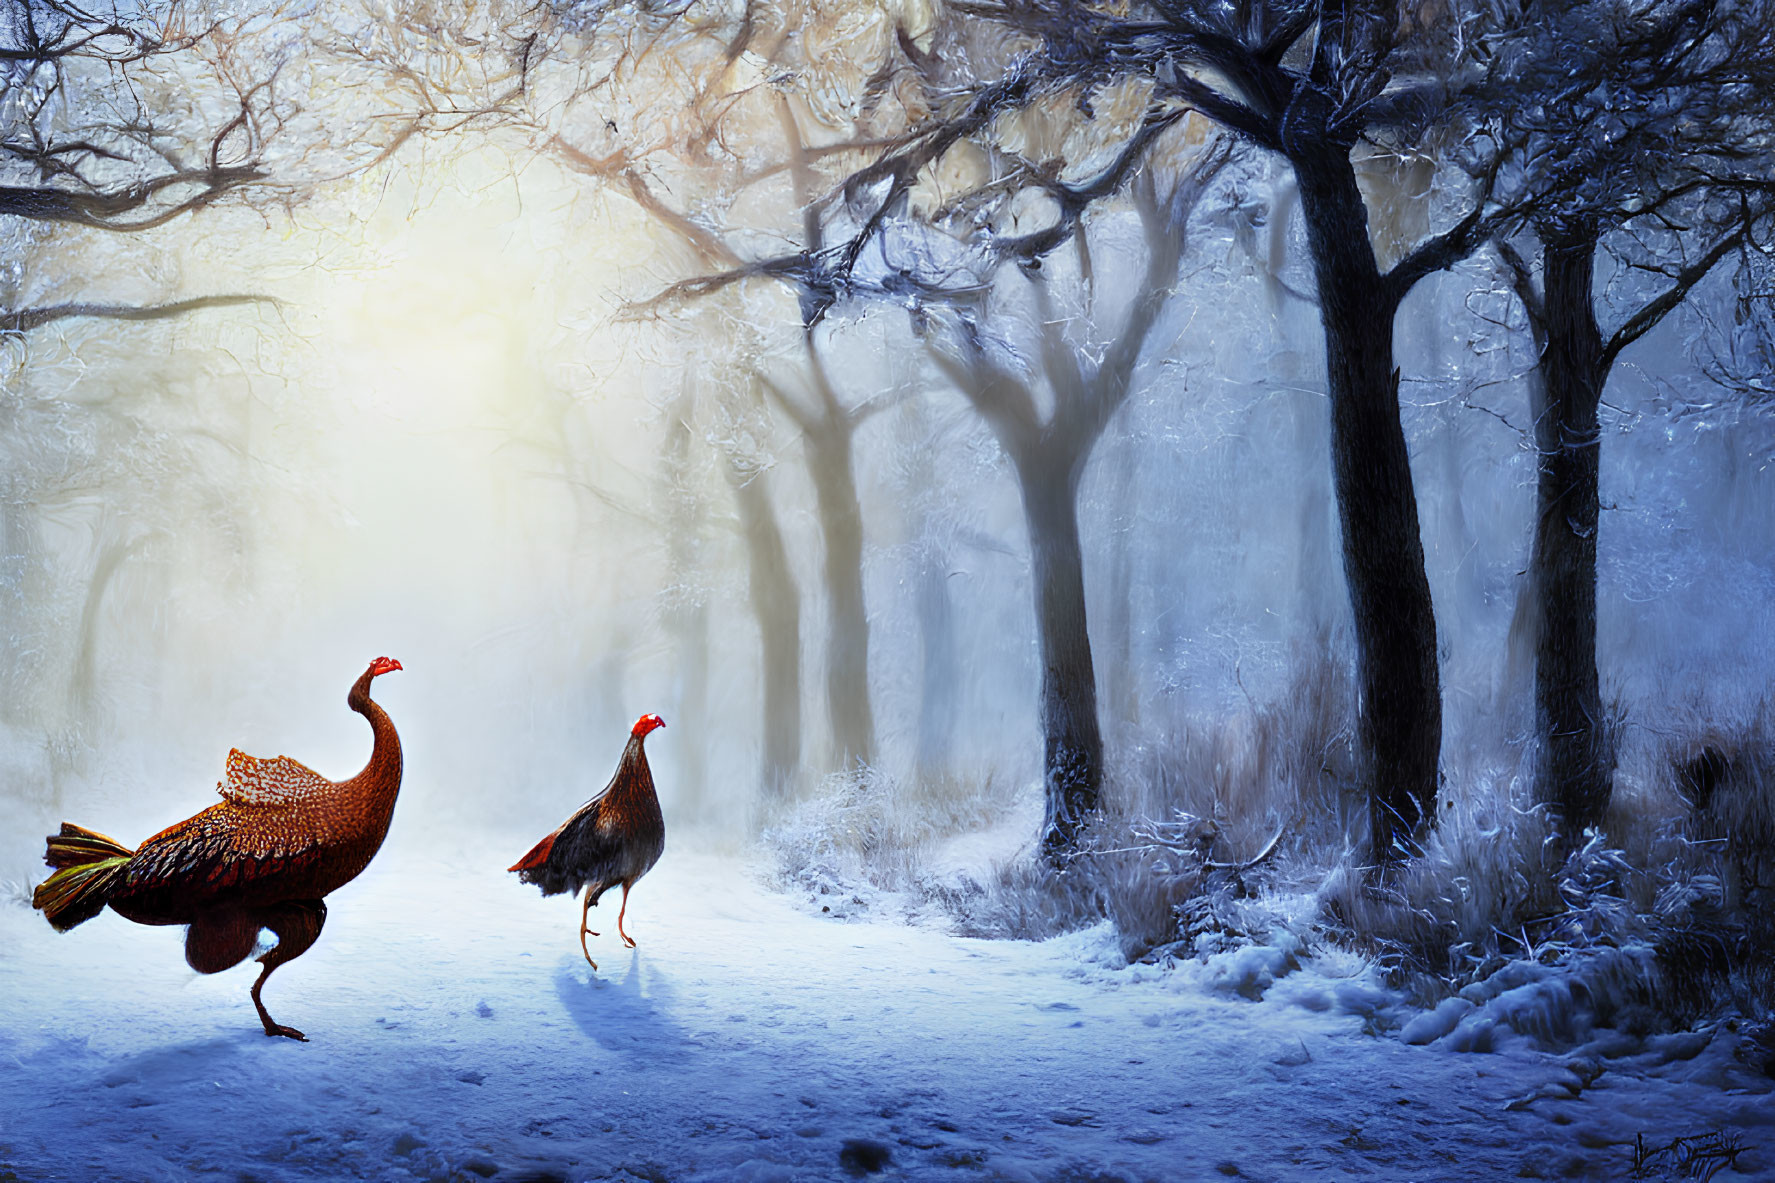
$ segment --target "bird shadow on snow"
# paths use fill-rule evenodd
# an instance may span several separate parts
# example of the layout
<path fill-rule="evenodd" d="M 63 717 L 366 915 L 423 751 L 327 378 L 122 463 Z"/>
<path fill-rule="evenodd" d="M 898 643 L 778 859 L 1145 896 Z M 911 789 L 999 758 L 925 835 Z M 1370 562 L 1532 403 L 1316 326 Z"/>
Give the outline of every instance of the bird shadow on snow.
<path fill-rule="evenodd" d="M 567 1014 L 587 1037 L 609 1051 L 642 1054 L 651 1059 L 676 1058 L 685 1052 L 686 1037 L 683 1028 L 670 1017 L 676 993 L 669 978 L 653 965 L 643 966 L 637 951 L 630 951 L 626 968 L 619 976 L 608 961 L 607 969 L 594 973 L 580 960 L 564 956 L 555 976 L 556 992 Z"/>
<path fill-rule="evenodd" d="M 110 1063 L 97 1076 L 98 1083 L 110 1089 L 126 1085 L 165 1086 L 181 1085 L 201 1081 L 207 1084 L 218 1067 L 234 1062 L 241 1055 L 243 1039 L 227 1036 L 218 1036 L 188 1043 L 152 1048 Z"/>
<path fill-rule="evenodd" d="M 247 1051 L 253 1045 L 242 1036 L 220 1036 L 188 1042 L 154 1047 L 114 1059 L 101 1058 L 91 1064 L 84 1086 L 88 1091 L 86 1104 L 134 1109 L 195 1100 L 212 1104 L 219 1088 L 232 1090 L 258 1073 L 257 1059 Z M 52 1068 L 59 1087 L 72 1083 L 66 1062 Z M 263 1041 L 258 1032 L 251 1034 Z"/>

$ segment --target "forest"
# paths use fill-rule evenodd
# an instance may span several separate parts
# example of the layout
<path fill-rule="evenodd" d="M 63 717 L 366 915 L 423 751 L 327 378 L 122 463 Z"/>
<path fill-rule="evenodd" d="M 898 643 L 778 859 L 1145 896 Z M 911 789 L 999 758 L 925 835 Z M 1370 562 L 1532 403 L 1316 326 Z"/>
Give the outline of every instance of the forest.
<path fill-rule="evenodd" d="M 1727 1178 L 1775 1176 L 1775 5 L 1768 0 L 5 0 L 0 4 L 0 1179 L 1037 1180 Z M 236 749 L 304 775 L 360 766 L 374 701 L 399 728 L 386 841 L 260 997 L 171 921 L 113 915 L 66 933 L 44 907 L 45 838 L 66 822 L 135 844 L 212 804 L 238 800 Z M 580 903 L 543 898 L 505 871 L 648 741 L 666 847 L 571 932 Z M 241 956 L 293 938 L 256 914 L 240 932 Z"/>

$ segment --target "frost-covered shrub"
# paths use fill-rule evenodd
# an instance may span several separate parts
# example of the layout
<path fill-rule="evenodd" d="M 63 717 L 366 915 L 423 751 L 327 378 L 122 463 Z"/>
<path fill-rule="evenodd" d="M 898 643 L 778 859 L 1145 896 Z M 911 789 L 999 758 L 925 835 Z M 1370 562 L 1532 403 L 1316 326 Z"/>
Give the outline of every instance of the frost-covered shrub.
<path fill-rule="evenodd" d="M 1772 999 L 1770 955 L 1775 949 L 1775 809 L 1770 798 L 1775 751 L 1765 709 L 1752 724 L 1734 729 L 1698 728 L 1626 750 L 1603 822 L 1564 854 L 1544 808 L 1530 801 L 1525 777 L 1499 775 L 1466 788 L 1451 785 L 1423 856 L 1381 887 L 1350 866 L 1332 873 L 1320 891 L 1324 935 L 1366 954 L 1431 1011 L 1411 1033 L 1414 1042 L 1451 1037 L 1457 1046 L 1484 1051 L 1504 1029 L 1552 1046 L 1580 1039 L 1598 1025 L 1644 1030 L 1696 1021 L 1731 1005 L 1756 1024 L 1769 1014 Z"/>
<path fill-rule="evenodd" d="M 1272 962 L 1355 955 L 1365 977 L 1427 1009 L 1414 1019 L 1402 1012 L 1376 1028 L 1404 1027 L 1401 1037 L 1483 1051 L 1515 1037 L 1550 1047 L 1588 1039 L 1598 1026 L 1650 1031 L 1707 1017 L 1729 1003 L 1750 1023 L 1753 1049 L 1775 1001 L 1775 739 L 1768 709 L 1730 726 L 1678 717 L 1670 731 L 1618 727 L 1614 800 L 1598 826 L 1562 847 L 1546 809 L 1532 800 L 1532 749 L 1496 744 L 1498 756 L 1454 761 L 1422 856 L 1379 885 L 1356 862 L 1364 809 L 1351 755 L 1349 685 L 1327 658 L 1307 663 L 1282 699 L 1240 710 L 1177 712 L 1114 751 L 1102 807 L 1080 852 L 1058 871 L 1039 856 L 1040 785 L 957 778 L 898 779 L 872 768 L 830 778 L 767 831 L 781 876 L 838 914 L 852 914 L 883 893 L 897 893 L 907 911 L 937 914 L 967 936 L 1041 939 L 1109 919 L 1128 961 L 1191 962 L 1213 989 L 1263 994 Z"/>
<path fill-rule="evenodd" d="M 1151 727 L 1151 739 L 1131 746 L 1113 766 L 1103 816 L 1094 828 L 1094 844 L 1115 854 L 1087 853 L 1129 959 L 1146 956 L 1206 955 L 1231 945 L 1259 939 L 1277 918 L 1267 913 L 1230 923 L 1226 916 L 1234 901 L 1248 900 L 1262 883 L 1284 892 L 1320 875 L 1327 860 L 1340 857 L 1362 808 L 1354 794 L 1353 697 L 1347 667 L 1320 652 L 1296 660 L 1287 691 L 1272 703 L 1245 702 L 1243 710 L 1206 715 L 1184 711 Z M 1267 853 L 1259 868 L 1238 869 L 1260 853 Z"/>
<path fill-rule="evenodd" d="M 1666 889 L 1657 902 L 1667 928 L 1659 944 L 1660 961 L 1676 990 L 1698 1008 L 1725 987 L 1746 1016 L 1763 1023 L 1775 1018 L 1775 707 L 1766 701 L 1751 722 L 1735 730 L 1713 729 L 1684 744 L 1673 744 L 1666 754 L 1677 787 L 1689 809 L 1680 831 L 1684 846 L 1682 864 L 1693 872 Z"/>
<path fill-rule="evenodd" d="M 895 777 L 878 768 L 863 767 L 826 777 L 806 798 L 787 804 L 764 828 L 763 839 L 781 883 L 816 895 L 856 897 L 848 911 L 866 906 L 868 896 L 886 893 L 904 894 L 911 905 L 935 901 L 965 920 L 971 904 L 999 891 L 1020 895 L 1018 864 L 1033 846 L 1040 808 L 1038 788 L 1021 795 L 993 777 Z M 1060 927 L 985 924 L 980 935 L 1050 935 Z M 1067 887 L 1049 888 L 1064 896 Z"/>
<path fill-rule="evenodd" d="M 1197 935 L 1185 913 L 1204 891 L 1220 901 L 1210 915 L 1225 916 L 1230 901 L 1250 901 L 1260 877 L 1292 885 L 1319 872 L 1327 849 L 1341 853 L 1352 817 L 1351 702 L 1347 675 L 1322 653 L 1305 662 L 1281 700 L 1222 717 L 1180 712 L 1114 753 L 1102 806 L 1080 853 L 1057 871 L 1036 850 L 1042 799 L 1039 784 L 1016 786 L 991 778 L 895 776 L 871 767 L 830 776 L 808 797 L 789 806 L 766 827 L 765 838 L 782 880 L 850 912 L 868 892 L 907 893 L 911 906 L 934 905 L 965 935 L 1040 939 L 1110 918 L 1128 959 L 1194 954 Z M 1261 938 L 1274 918 L 1262 915 L 1230 924 L 1216 920 L 1210 953 Z M 1262 871 L 1231 872 L 1212 863 L 1238 864 L 1269 848 Z"/>

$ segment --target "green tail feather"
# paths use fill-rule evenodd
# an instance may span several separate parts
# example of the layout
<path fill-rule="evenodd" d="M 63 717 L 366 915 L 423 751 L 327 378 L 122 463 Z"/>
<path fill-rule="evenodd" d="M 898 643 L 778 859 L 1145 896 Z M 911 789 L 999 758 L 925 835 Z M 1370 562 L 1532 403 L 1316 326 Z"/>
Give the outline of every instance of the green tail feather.
<path fill-rule="evenodd" d="M 111 887 L 134 853 L 110 837 L 64 822 L 61 833 L 47 839 L 46 864 L 59 869 L 33 891 L 32 902 L 58 931 L 65 931 L 97 915 L 107 904 Z"/>

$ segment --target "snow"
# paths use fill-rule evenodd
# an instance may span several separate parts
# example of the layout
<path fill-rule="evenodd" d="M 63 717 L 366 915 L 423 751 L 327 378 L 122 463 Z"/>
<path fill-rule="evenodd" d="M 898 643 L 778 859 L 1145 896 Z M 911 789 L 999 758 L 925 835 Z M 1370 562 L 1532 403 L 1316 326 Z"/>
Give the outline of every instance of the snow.
<path fill-rule="evenodd" d="M 846 921 L 770 887 L 764 872 L 736 856 L 673 848 L 631 897 L 632 953 L 616 943 L 611 905 L 595 912 L 597 974 L 579 957 L 571 902 L 541 898 L 500 871 L 499 845 L 489 838 L 478 854 L 458 857 L 417 841 L 393 843 L 361 879 L 331 897 L 328 925 L 315 949 L 273 976 L 265 995 L 273 1016 L 308 1032 L 310 1044 L 263 1037 L 247 996 L 255 965 L 204 978 L 184 968 L 177 930 L 135 927 L 109 913 L 63 937 L 14 899 L 0 912 L 0 1180 L 259 1180 L 817 1180 L 862 1177 L 919 1180 L 1467 1179 L 1628 1177 L 1635 1135 L 1654 1145 L 1723 1128 L 1749 1147 L 1718 1179 L 1775 1178 L 1775 1111 L 1768 1079 L 1738 1062 L 1728 1029 L 1648 1037 L 1576 1023 L 1567 1047 L 1534 1032 L 1557 978 L 1540 974 L 1416 1014 L 1357 958 L 1283 940 L 1169 965 L 1125 964 L 1107 924 L 1039 942 L 973 940 L 869 910 Z M 1478 1020 L 1490 1023 L 1489 1053 L 1456 1051 Z"/>

